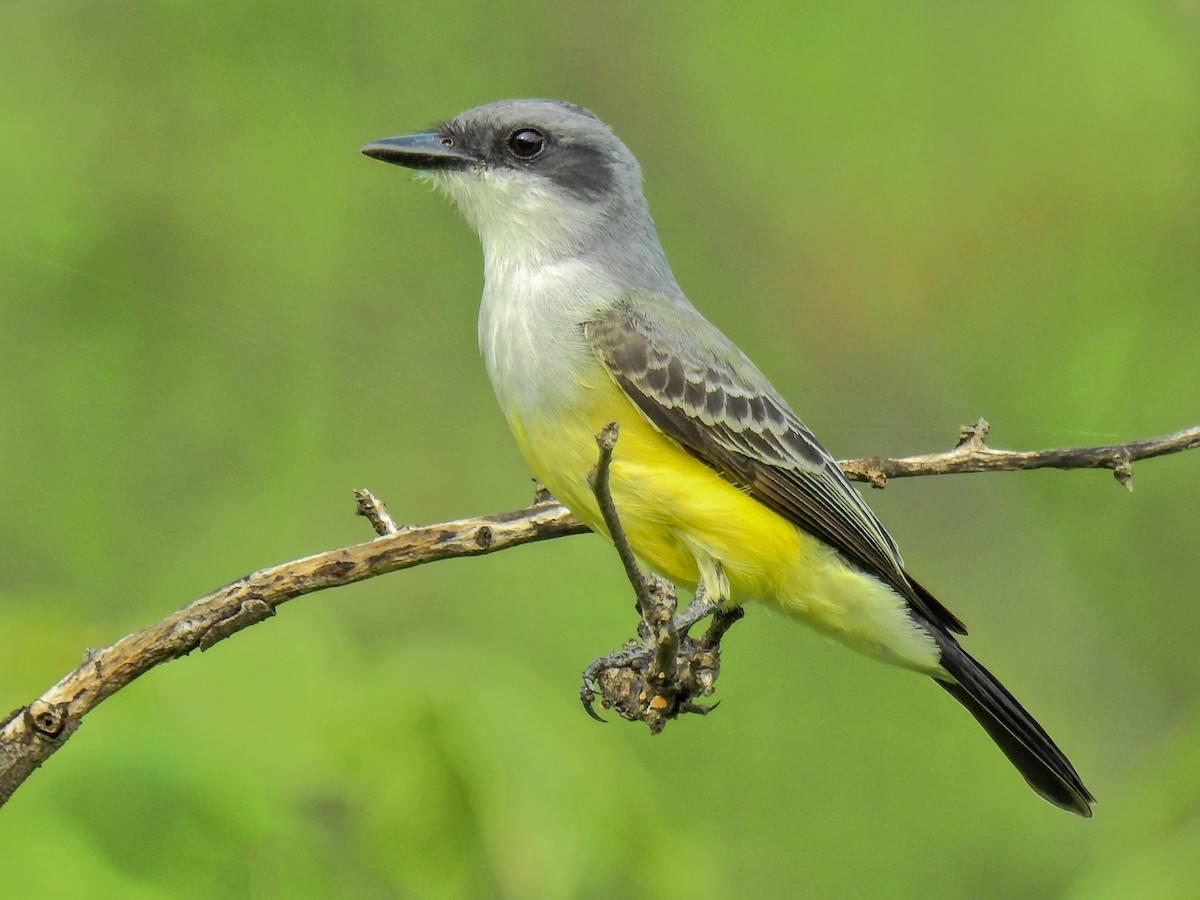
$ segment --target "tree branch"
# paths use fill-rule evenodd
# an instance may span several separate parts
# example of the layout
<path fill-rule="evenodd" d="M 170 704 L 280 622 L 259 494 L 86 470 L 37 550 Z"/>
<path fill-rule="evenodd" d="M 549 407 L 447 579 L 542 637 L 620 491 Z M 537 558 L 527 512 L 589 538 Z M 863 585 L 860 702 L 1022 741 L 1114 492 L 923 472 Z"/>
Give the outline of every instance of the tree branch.
<path fill-rule="evenodd" d="M 373 541 L 323 553 L 260 570 L 199 599 L 158 622 L 103 649 L 88 652 L 81 665 L 27 706 L 18 708 L 0 723 L 0 806 L 28 776 L 66 742 L 87 714 L 104 700 L 157 665 L 210 647 L 251 625 L 273 616 L 278 606 L 300 595 L 343 585 L 441 559 L 488 554 L 522 544 L 586 532 L 587 528 L 557 502 L 545 501 L 515 512 L 397 530 Z"/>
<path fill-rule="evenodd" d="M 645 623 L 653 604 L 648 588 L 633 552 L 629 545 L 612 498 L 609 485 L 612 458 L 619 432 L 618 423 L 612 422 L 605 426 L 597 437 L 599 458 L 596 466 L 589 475 L 589 480 L 603 519 L 636 597 L 638 611 Z"/>
<path fill-rule="evenodd" d="M 1063 469 L 1108 468 L 1120 483 L 1131 491 L 1132 463 L 1139 460 L 1190 450 L 1200 446 L 1200 425 L 1185 429 L 1169 435 L 1107 446 L 1062 448 L 1037 451 L 997 450 L 986 446 L 985 440 L 990 426 L 986 420 L 980 418 L 975 424 L 961 429 L 958 442 L 952 451 L 896 459 L 877 457 L 838 462 L 849 479 L 870 483 L 875 488 L 883 488 L 890 478 L 997 471 L 1019 471 L 1046 468 Z"/>
<path fill-rule="evenodd" d="M 373 541 L 326 552 L 260 570 L 199 599 L 163 619 L 104 648 L 88 652 L 81 665 L 32 702 L 13 711 L 0 724 L 0 805 L 4 804 L 29 775 L 63 745 L 92 709 L 151 668 L 199 649 L 203 651 L 247 627 L 271 617 L 282 603 L 302 595 L 442 559 L 488 554 L 519 545 L 586 532 L 588 528 L 552 499 L 540 499 L 530 507 L 512 512 L 417 527 L 397 528 L 380 503 L 364 491 L 359 498 L 360 508 L 382 536 Z M 899 459 L 871 458 L 840 462 L 848 477 L 883 488 L 889 478 L 1001 470 L 1108 468 L 1128 488 L 1132 461 L 1200 447 L 1200 425 L 1162 437 L 1103 447 L 1059 449 L 1027 452 L 995 450 L 985 445 L 987 422 L 981 421 L 963 430 L 956 448 L 948 452 Z"/>

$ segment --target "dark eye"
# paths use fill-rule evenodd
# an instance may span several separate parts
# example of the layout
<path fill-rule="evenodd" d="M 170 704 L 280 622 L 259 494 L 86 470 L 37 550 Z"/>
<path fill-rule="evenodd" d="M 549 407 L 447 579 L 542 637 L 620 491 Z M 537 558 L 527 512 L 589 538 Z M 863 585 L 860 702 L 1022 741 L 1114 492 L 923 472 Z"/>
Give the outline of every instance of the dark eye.
<path fill-rule="evenodd" d="M 526 160 L 535 158 L 543 151 L 545 144 L 544 135 L 538 130 L 531 128 L 521 128 L 511 134 L 508 139 L 508 149 L 515 157 Z"/>

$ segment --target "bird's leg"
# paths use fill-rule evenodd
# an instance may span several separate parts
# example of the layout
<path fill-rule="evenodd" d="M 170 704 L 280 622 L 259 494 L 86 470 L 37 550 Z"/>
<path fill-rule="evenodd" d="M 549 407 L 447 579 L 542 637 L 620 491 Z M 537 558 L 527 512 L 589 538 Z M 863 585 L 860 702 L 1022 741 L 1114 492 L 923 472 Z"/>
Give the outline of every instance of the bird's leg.
<path fill-rule="evenodd" d="M 674 619 L 674 624 L 677 630 L 685 633 L 696 623 L 719 610 L 721 605 L 719 599 L 709 597 L 704 585 L 699 584 L 688 607 Z"/>
<path fill-rule="evenodd" d="M 712 707 L 696 703 L 696 698 L 712 694 L 719 669 L 719 643 L 726 630 L 743 614 L 740 608 L 722 609 L 720 598 L 710 598 L 701 585 L 684 611 L 677 616 L 677 598 L 673 585 L 654 575 L 642 575 L 621 525 L 609 486 L 609 471 L 618 433 L 617 423 L 610 424 L 597 436 L 600 458 L 589 479 L 605 523 L 637 597 L 639 641 L 630 641 L 620 650 L 594 660 L 584 671 L 580 698 L 589 715 L 600 720 L 594 708 L 598 688 L 602 706 L 615 709 L 626 719 L 646 722 L 653 734 L 662 730 L 666 722 L 684 712 L 706 714 Z M 691 637 L 688 630 L 710 614 L 714 620 L 699 640 Z"/>

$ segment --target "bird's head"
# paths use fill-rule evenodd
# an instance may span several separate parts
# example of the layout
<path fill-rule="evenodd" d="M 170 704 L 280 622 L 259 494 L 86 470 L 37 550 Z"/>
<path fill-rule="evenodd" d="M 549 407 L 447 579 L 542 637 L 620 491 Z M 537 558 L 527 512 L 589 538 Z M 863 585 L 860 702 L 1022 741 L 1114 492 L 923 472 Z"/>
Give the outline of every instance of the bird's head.
<path fill-rule="evenodd" d="M 634 156 L 603 122 L 584 108 L 558 100 L 528 99 L 497 102 L 471 109 L 425 132 L 368 142 L 361 151 L 372 158 L 418 170 L 447 191 L 481 237 L 486 251 L 504 253 L 519 248 L 555 254 L 578 252 L 587 245 L 623 232 L 653 230 L 642 193 L 640 169 Z"/>

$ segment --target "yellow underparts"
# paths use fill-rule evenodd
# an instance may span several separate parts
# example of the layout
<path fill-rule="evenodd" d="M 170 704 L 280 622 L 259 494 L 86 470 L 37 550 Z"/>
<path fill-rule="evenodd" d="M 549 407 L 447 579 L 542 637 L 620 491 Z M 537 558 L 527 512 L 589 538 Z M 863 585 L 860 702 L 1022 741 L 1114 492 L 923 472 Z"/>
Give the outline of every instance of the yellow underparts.
<path fill-rule="evenodd" d="M 568 416 L 510 420 L 517 442 L 536 475 L 556 497 L 598 533 L 608 535 L 587 478 L 597 461 L 596 435 L 608 422 L 618 422 L 620 429 L 610 473 L 611 494 L 632 550 L 645 564 L 673 582 L 692 590 L 702 582 L 709 595 L 738 606 L 748 600 L 764 601 L 857 650 L 890 663 L 928 673 L 940 670 L 935 643 L 906 614 L 904 601 L 883 583 L 846 565 L 834 551 L 731 484 L 645 420 L 617 386 L 606 378 L 602 386 L 581 391 L 583 402 L 573 406 Z"/>

